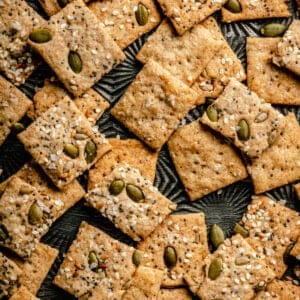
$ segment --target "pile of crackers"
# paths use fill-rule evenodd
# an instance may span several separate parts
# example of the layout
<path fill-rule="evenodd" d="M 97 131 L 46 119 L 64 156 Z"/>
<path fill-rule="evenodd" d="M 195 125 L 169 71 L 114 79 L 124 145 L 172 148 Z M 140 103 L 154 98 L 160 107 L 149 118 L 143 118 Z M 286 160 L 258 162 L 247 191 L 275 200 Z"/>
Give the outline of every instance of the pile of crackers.
<path fill-rule="evenodd" d="M 237 21 L 291 16 L 286 1 L 228 0 L 114 0 L 92 1 L 38 0 L 49 19 L 44 19 L 23 0 L 0 0 L 0 145 L 15 132 L 32 159 L 15 174 L 0 184 L 0 299 L 38 299 L 36 295 L 58 255 L 58 250 L 41 242 L 41 238 L 50 230 L 53 223 L 82 198 L 134 241 L 136 246 L 128 246 L 86 222 L 82 223 L 52 282 L 79 299 L 192 299 L 193 294 L 204 300 L 231 299 L 300 299 L 300 286 L 281 280 L 287 268 L 286 256 L 300 262 L 300 217 L 297 212 L 261 193 L 292 183 L 300 199 L 300 126 L 294 113 L 282 114 L 272 104 L 300 106 L 300 21 L 294 19 L 281 37 L 248 37 L 246 42 L 247 70 L 228 44 L 212 14 L 221 9 L 222 21 L 229 23 Z M 191 201 L 201 201 L 202 197 L 249 177 L 254 187 L 254 195 L 233 236 L 225 240 L 223 232 L 208 237 L 204 213 L 176 214 L 176 205 L 154 186 L 156 167 L 159 151 L 166 144 L 178 175 Z M 155 29 L 136 56 L 144 66 L 114 107 L 91 87 L 126 58 L 123 50 L 142 35 Z M 97 121 L 108 108 L 113 117 L 135 135 L 136 139 L 105 138 L 97 126 Z M 47 79 L 31 100 L 18 89 L 44 60 L 56 74 Z M 200 118 L 187 125 L 184 120 L 189 111 L 202 104 L 206 110 Z M 87 171 L 88 175 L 87 192 L 76 179 Z M 20 121 L 25 115 L 33 121 L 26 129 Z M 213 252 L 209 252 L 209 240 L 218 242 Z M 234 5 L 240 11 L 231 11 Z"/>

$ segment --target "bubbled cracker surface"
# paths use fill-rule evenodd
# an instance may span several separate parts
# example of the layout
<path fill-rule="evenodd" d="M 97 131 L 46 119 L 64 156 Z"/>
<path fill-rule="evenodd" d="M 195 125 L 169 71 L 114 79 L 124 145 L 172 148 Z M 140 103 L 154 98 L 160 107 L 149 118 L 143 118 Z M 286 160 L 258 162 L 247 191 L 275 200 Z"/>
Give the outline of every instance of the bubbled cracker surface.
<path fill-rule="evenodd" d="M 212 122 L 208 117 L 206 113 L 202 116 L 201 121 L 226 137 L 230 138 L 237 147 L 246 154 L 251 157 L 255 157 L 258 156 L 270 146 L 269 144 L 270 138 L 275 139 L 280 133 L 283 127 L 282 123 L 283 116 L 262 99 L 244 85 L 233 78 L 232 78 L 226 87 L 223 92 L 213 104 L 219 115 L 218 121 Z M 244 141 L 240 140 L 237 134 L 238 124 L 241 119 L 246 120 L 250 128 L 249 140 Z M 266 113 L 268 116 L 264 122 L 256 122 L 255 119 L 262 112 Z"/>
<path fill-rule="evenodd" d="M 280 17 L 290 17 L 291 15 L 288 8 L 288 4 L 286 0 L 239 0 L 242 10 L 238 13 L 233 13 L 224 7 L 222 10 L 222 21 L 229 23 L 242 20 L 250 20 L 271 18 Z"/>
<path fill-rule="evenodd" d="M 137 241 L 144 239 L 176 208 L 176 204 L 175 204 L 160 193 L 156 187 L 154 187 L 150 181 L 142 177 L 138 169 L 135 169 L 127 165 L 119 164 L 113 170 L 110 174 L 102 179 L 85 197 L 88 203 L 99 211 L 108 218 L 121 230 L 132 238 Z M 132 200 L 127 194 L 125 187 L 119 195 L 114 196 L 110 194 L 109 188 L 112 182 L 121 178 L 126 185 L 131 184 L 139 188 L 143 193 L 145 198 L 138 203 Z"/>
<path fill-rule="evenodd" d="M 199 286 L 202 272 L 203 260 L 208 254 L 207 236 L 206 231 L 205 217 L 203 213 L 199 213 L 195 214 L 171 215 L 148 237 L 143 241 L 138 244 L 138 249 L 145 252 L 143 259 L 143 265 L 164 270 L 164 275 L 162 283 L 162 287 L 176 287 L 184 284 L 183 277 L 188 278 L 191 284 Z M 166 246 L 170 246 L 174 247 L 177 255 L 177 264 L 169 270 L 164 263 L 164 251 Z"/>
<path fill-rule="evenodd" d="M 185 300 L 191 300 L 192 298 L 187 289 L 183 288 L 178 288 L 174 289 L 161 289 L 158 294 L 157 299 L 158 300 L 172 300 L 176 299 Z"/>
<path fill-rule="evenodd" d="M 161 16 L 153 0 L 111 0 L 107 1 L 96 1 L 91 3 L 89 7 L 97 17 L 101 23 L 101 27 L 107 32 L 118 45 L 120 48 L 124 49 L 141 36 L 155 28 L 161 22 Z M 135 15 L 138 4 L 144 5 L 147 9 L 149 14 L 148 21 L 145 25 L 139 25 Z"/>
<path fill-rule="evenodd" d="M 88 121 L 69 98 L 65 99 L 53 105 L 43 114 L 38 118 L 24 131 L 18 136 L 25 147 L 48 175 L 58 188 L 62 188 L 71 182 L 89 168 L 101 157 L 110 150 L 110 146 L 104 137 L 98 131 L 93 129 Z M 89 164 L 85 159 L 85 146 L 88 141 L 92 141 L 97 146 L 97 154 L 94 160 Z M 77 158 L 72 158 L 66 155 L 63 151 L 65 145 L 70 143 L 77 146 L 79 150 L 79 154 Z"/>
<path fill-rule="evenodd" d="M 272 59 L 277 47 L 280 38 L 256 38 L 252 37 L 247 39 L 247 81 L 248 87 L 267 102 L 273 104 L 296 105 L 300 105 L 300 82 L 298 78 L 291 73 L 273 64 Z"/>
<path fill-rule="evenodd" d="M 194 82 L 222 45 L 221 41 L 212 36 L 211 32 L 202 25 L 196 25 L 193 29 L 182 36 L 178 36 L 174 31 L 171 24 L 166 20 L 164 20 L 143 46 L 137 55 L 137 59 L 143 63 L 147 62 L 151 59 L 158 63 L 171 74 L 190 86 Z"/>
<path fill-rule="evenodd" d="M 94 188 L 105 176 L 109 175 L 117 164 L 122 163 L 127 164 L 136 169 L 138 169 L 143 177 L 149 179 L 153 183 L 155 178 L 156 166 L 158 156 L 158 152 L 153 152 L 145 145 L 141 142 L 137 140 L 131 139 L 122 140 L 115 138 L 113 138 L 108 140 L 112 148 L 111 151 L 107 152 L 101 159 L 100 158 L 94 166 L 89 172 L 88 183 L 88 189 L 90 190 Z"/>
<path fill-rule="evenodd" d="M 118 102 L 110 112 L 113 116 L 153 149 L 159 150 L 167 140 L 190 109 L 194 107 L 197 97 L 197 93 L 182 82 L 173 76 L 159 65 L 153 61 L 149 61 L 143 68 Z"/>
<path fill-rule="evenodd" d="M 216 299 L 220 298 L 224 300 L 241 299 L 245 300 L 252 299 L 255 294 L 254 288 L 257 286 L 262 286 L 274 278 L 274 274 L 272 271 L 246 241 L 246 240 L 239 235 L 235 235 L 230 239 L 225 240 L 216 251 L 205 259 L 205 278 L 198 291 L 197 294 L 203 300 Z M 211 261 L 216 258 L 222 258 L 222 271 L 219 276 L 215 280 L 211 280 L 208 276 L 208 271 Z M 242 257 L 248 259 L 248 263 L 241 265 L 236 265 L 235 260 Z"/>
<path fill-rule="evenodd" d="M 26 287 L 22 286 L 20 286 L 17 291 L 13 294 L 13 296 L 8 299 L 10 300 L 37 300 L 40 298 L 35 297 Z"/>
<path fill-rule="evenodd" d="M 300 234 L 300 217 L 298 213 L 267 197 L 263 196 L 254 197 L 242 219 L 242 224 L 249 232 L 249 236 L 246 240 L 259 254 L 260 258 L 264 260 L 267 264 L 274 272 L 277 278 L 281 278 L 287 267 L 284 262 L 283 256 L 288 246 L 292 243 L 296 242 Z"/>
<path fill-rule="evenodd" d="M 241 159 L 233 148 L 214 135 L 214 134 L 202 125 L 197 120 L 187 125 L 178 129 L 169 140 L 168 145 L 169 151 L 177 172 L 179 175 L 191 200 L 195 200 L 209 193 L 224 187 L 234 182 L 238 181 L 247 177 L 247 171 Z"/>
<path fill-rule="evenodd" d="M 83 222 L 79 228 L 79 232 L 68 251 L 62 264 L 54 280 L 54 283 L 76 297 L 87 295 L 91 295 L 96 288 L 101 286 L 101 294 L 97 294 L 98 299 L 109 299 L 115 295 L 131 278 L 135 270 L 135 266 L 132 262 L 132 256 L 134 249 L 112 238 L 105 233 L 94 227 Z M 94 251 L 100 261 L 102 267 L 97 273 L 91 270 L 88 263 L 88 256 L 91 251 Z"/>
<path fill-rule="evenodd" d="M 251 176 L 254 185 L 255 193 L 258 194 L 266 191 L 289 183 L 300 179 L 300 128 L 297 119 L 293 113 L 289 113 L 284 119 L 284 128 L 282 132 L 275 141 L 273 145 L 269 148 L 258 158 L 253 160 L 251 164 L 247 166 L 248 171 Z"/>

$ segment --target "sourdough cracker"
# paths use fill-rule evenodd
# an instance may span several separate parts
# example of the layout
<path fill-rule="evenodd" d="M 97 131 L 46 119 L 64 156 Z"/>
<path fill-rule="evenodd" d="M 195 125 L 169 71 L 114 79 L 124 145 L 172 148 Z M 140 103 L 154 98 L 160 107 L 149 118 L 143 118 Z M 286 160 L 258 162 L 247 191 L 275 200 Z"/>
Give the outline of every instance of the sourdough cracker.
<path fill-rule="evenodd" d="M 37 300 L 40 299 L 36 297 L 31 293 L 30 292 L 26 287 L 22 286 L 20 286 L 17 290 L 9 299 L 10 300 Z"/>
<path fill-rule="evenodd" d="M 186 300 L 191 300 L 192 298 L 189 292 L 184 288 L 177 288 L 175 289 L 161 289 L 157 297 L 157 300 L 171 300 L 175 299 Z"/>
<path fill-rule="evenodd" d="M 300 199 L 300 183 L 298 183 L 294 185 L 294 189 L 296 193 L 296 195 L 299 201 Z"/>

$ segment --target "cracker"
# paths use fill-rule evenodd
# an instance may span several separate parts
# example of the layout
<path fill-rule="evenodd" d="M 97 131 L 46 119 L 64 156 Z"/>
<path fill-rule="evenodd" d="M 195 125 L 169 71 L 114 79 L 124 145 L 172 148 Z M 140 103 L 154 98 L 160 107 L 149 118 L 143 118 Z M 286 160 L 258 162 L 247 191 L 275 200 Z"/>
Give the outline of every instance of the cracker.
<path fill-rule="evenodd" d="M 132 261 L 132 256 L 134 252 L 134 248 L 128 246 L 112 238 L 98 229 L 82 221 L 76 238 L 69 249 L 61 266 L 54 280 L 54 283 L 76 297 L 87 296 L 92 295 L 94 288 L 102 286 L 101 289 L 102 294 L 98 294 L 99 299 L 109 299 L 122 289 L 123 285 L 130 280 L 136 268 Z M 99 260 L 99 269 L 92 271 L 88 261 L 89 252 L 94 252 Z"/>
<path fill-rule="evenodd" d="M 0 75 L 0 97 L 1 101 L 0 106 L 0 145 L 2 144 L 11 131 L 12 126 L 22 118 L 25 114 L 31 103 L 31 101 L 19 90 L 6 80 Z"/>
<path fill-rule="evenodd" d="M 25 81 L 37 67 L 38 61 L 27 46 L 27 40 L 30 32 L 37 26 L 42 26 L 45 22 L 38 13 L 33 10 L 24 0 L 3 0 L 0 4 L 0 69 L 14 84 L 18 85 L 24 83 Z"/>
<path fill-rule="evenodd" d="M 169 151 L 177 172 L 191 200 L 193 201 L 211 192 L 215 191 L 235 182 L 243 179 L 247 177 L 247 172 L 240 157 L 232 147 L 215 136 L 197 120 L 187 125 L 178 129 L 168 141 L 168 145 Z"/>
<path fill-rule="evenodd" d="M 254 185 L 255 193 L 259 194 L 271 189 L 281 186 L 300 179 L 300 157 L 299 153 L 300 143 L 300 128 L 294 113 L 289 113 L 284 119 L 285 127 L 283 132 L 275 141 L 273 145 L 269 148 L 258 158 L 253 160 L 251 164 L 247 166 L 248 171 L 251 176 Z"/>
<path fill-rule="evenodd" d="M 255 294 L 254 290 L 256 286 L 262 286 L 270 281 L 274 278 L 274 274 L 270 268 L 265 264 L 264 260 L 257 257 L 257 254 L 246 241 L 246 240 L 239 235 L 235 235 L 231 239 L 227 239 L 216 251 L 205 259 L 205 278 L 198 291 L 197 294 L 202 300 L 215 299 L 241 299 L 245 300 L 252 299 Z M 208 277 L 208 272 L 211 262 L 215 259 L 221 259 L 223 268 L 219 276 L 214 281 Z M 243 264 L 239 262 L 241 260 Z"/>
<path fill-rule="evenodd" d="M 108 1 L 96 1 L 91 3 L 89 7 L 98 18 L 101 23 L 101 27 L 107 32 L 118 45 L 120 48 L 124 49 L 141 36 L 155 28 L 161 22 L 161 16 L 153 0 L 112 0 Z M 148 22 L 144 25 L 139 25 L 136 18 L 136 12 L 139 4 L 144 5 L 148 11 Z"/>
<path fill-rule="evenodd" d="M 18 137 L 28 151 L 44 170 L 58 188 L 62 188 L 74 180 L 78 176 L 88 169 L 101 157 L 110 149 L 108 142 L 98 131 L 93 129 L 87 119 L 80 112 L 72 100 L 67 98 L 56 103 L 37 119 L 24 131 L 19 134 Z M 90 157 L 92 158 L 86 161 L 86 152 L 85 148 L 88 143 L 93 143 L 96 148 L 96 155 Z M 71 144 L 77 148 L 78 152 L 78 156 L 74 158 L 71 157 L 64 152 L 65 146 Z"/>
<path fill-rule="evenodd" d="M 86 6 L 81 0 L 75 0 L 51 18 L 45 27 L 51 32 L 52 39 L 45 43 L 36 43 L 30 40 L 29 43 L 44 59 L 53 70 L 69 92 L 75 96 L 81 95 L 99 80 L 116 65 L 126 58 L 122 51 L 107 33 L 101 29 L 100 23 L 97 18 Z M 82 64 L 82 70 L 78 73 L 73 72 L 68 62 L 68 57 L 71 51 L 75 51 L 80 57 Z"/>
<path fill-rule="evenodd" d="M 287 267 L 284 262 L 283 256 L 288 246 L 293 243 L 298 239 L 300 230 L 300 217 L 298 213 L 265 196 L 258 196 L 254 197 L 242 219 L 242 226 L 249 231 L 249 236 L 246 241 L 258 252 L 261 259 L 264 259 L 269 266 L 274 272 L 277 278 L 281 278 Z"/>
<path fill-rule="evenodd" d="M 169 22 L 164 20 L 143 46 L 137 55 L 137 59 L 143 63 L 146 63 L 150 60 L 154 60 L 173 75 L 190 86 L 197 78 L 222 45 L 221 41 L 215 39 L 211 32 L 202 25 L 197 25 L 190 31 L 181 37 L 177 36 Z"/>
<path fill-rule="evenodd" d="M 136 270 L 130 283 L 128 288 L 124 294 L 121 300 L 133 300 L 140 299 L 138 300 L 156 299 L 159 292 L 161 283 L 163 276 L 163 271 L 143 266 L 139 266 Z"/>
<path fill-rule="evenodd" d="M 129 165 L 134 168 L 138 169 L 143 177 L 149 179 L 153 184 L 155 177 L 156 165 L 158 156 L 158 152 L 152 152 L 149 148 L 139 141 L 134 139 L 130 139 L 122 140 L 115 138 L 109 140 L 112 150 L 104 155 L 95 165 L 89 172 L 88 183 L 88 189 L 90 190 L 94 188 L 104 177 L 111 173 L 113 169 L 116 165 L 120 163 L 124 163 Z"/>
<path fill-rule="evenodd" d="M 201 272 L 203 264 L 202 262 L 208 253 L 205 217 L 203 213 L 195 213 L 197 214 L 170 215 L 153 233 L 138 245 L 138 249 L 146 253 L 144 254 L 143 265 L 163 270 L 164 274 L 162 285 L 164 287 L 176 287 L 184 284 L 183 277 L 187 278 L 189 283 L 194 286 L 199 286 L 198 275 Z M 175 266 L 170 269 L 165 265 L 164 258 L 164 251 L 167 246 L 174 247 L 177 255 L 177 262 Z"/>
<path fill-rule="evenodd" d="M 224 7 L 222 9 L 222 22 L 230 23 L 232 22 L 244 20 L 250 20 L 271 18 L 282 17 L 290 17 L 291 15 L 288 8 L 288 4 L 286 0 L 265 0 L 261 1 L 253 0 L 239 0 L 241 7 L 241 12 L 237 13 L 233 13 Z"/>
<path fill-rule="evenodd" d="M 290 252 L 290 255 L 294 257 L 298 260 L 300 260 L 300 236 L 297 241 L 293 246 L 293 247 Z"/>
<path fill-rule="evenodd" d="M 109 107 L 109 103 L 98 93 L 92 89 L 89 89 L 82 95 L 75 98 L 74 101 L 76 105 L 86 118 L 90 121 L 91 125 L 95 125 L 97 121 L 102 115 L 107 108 Z M 69 95 L 57 82 L 46 80 L 43 87 L 35 94 L 33 98 L 35 118 L 39 116 L 52 106 L 55 103 L 63 99 Z"/>
<path fill-rule="evenodd" d="M 282 124 L 282 120 L 283 116 L 268 103 L 267 103 L 244 85 L 233 78 L 232 78 L 222 93 L 212 105 L 213 108 L 218 111 L 218 118 L 215 122 L 209 119 L 207 113 L 202 116 L 201 121 L 226 137 L 231 139 L 235 145 L 250 157 L 254 157 L 258 156 L 269 147 L 271 142 L 281 133 L 283 125 Z M 249 131 L 248 139 L 239 139 L 238 132 L 240 120 L 245 120 L 248 124 L 250 130 Z M 265 114 L 267 118 L 261 121 L 261 116 L 264 116 Z"/>
<path fill-rule="evenodd" d="M 13 295 L 13 296 L 8 299 L 11 300 L 37 300 L 40 299 L 36 297 L 31 293 L 30 292 L 26 287 L 22 286 L 20 286 L 17 290 Z"/>
<path fill-rule="evenodd" d="M 113 116 L 153 149 L 159 150 L 167 140 L 190 109 L 194 107 L 197 97 L 197 93 L 182 82 L 173 76 L 154 61 L 149 61 L 143 68 L 136 78 L 116 105 L 112 108 L 111 113 Z"/>
<path fill-rule="evenodd" d="M 300 183 L 298 183 L 294 185 L 294 190 L 295 188 L 296 195 L 299 201 L 300 199 Z"/>
<path fill-rule="evenodd" d="M 172 300 L 176 299 L 185 300 L 192 300 L 192 298 L 188 291 L 184 288 L 178 288 L 176 289 L 161 289 L 157 297 L 157 300 Z"/>
<path fill-rule="evenodd" d="M 299 96 L 300 92 L 300 80 L 291 74 L 293 73 L 288 73 L 284 70 L 275 66 L 272 62 L 272 57 L 276 50 L 280 38 L 267 38 L 247 37 L 247 81 L 248 87 L 267 102 L 274 104 L 295 105 L 300 105 L 300 100 Z"/>
<path fill-rule="evenodd" d="M 228 0 L 217 0 L 197 1 L 175 0 L 158 0 L 159 3 L 164 13 L 171 21 L 174 27 L 179 35 L 183 35 L 187 30 L 191 28 L 195 25 L 202 22 L 204 20 L 222 7 Z"/>
<path fill-rule="evenodd" d="M 15 263 L 0 252 L 0 299 L 2 299 L 6 297 L 11 295 L 13 292 L 14 287 L 18 282 L 19 277 L 21 273 L 21 271 Z"/>
<path fill-rule="evenodd" d="M 118 164 L 110 174 L 102 179 L 85 197 L 88 203 L 99 211 L 113 222 L 120 229 L 136 241 L 144 239 L 176 208 L 176 204 L 165 197 L 154 187 L 150 181 L 142 177 L 138 169 L 135 169 L 125 164 Z M 139 202 L 133 200 L 127 190 L 132 185 L 142 191 L 143 197 Z M 118 195 L 111 194 L 110 187 L 113 182 L 121 179 L 125 185 Z"/>
<path fill-rule="evenodd" d="M 300 20 L 294 20 L 285 33 L 282 39 L 278 44 L 276 53 L 273 59 L 273 61 L 275 64 L 286 68 L 298 75 L 300 75 Z"/>

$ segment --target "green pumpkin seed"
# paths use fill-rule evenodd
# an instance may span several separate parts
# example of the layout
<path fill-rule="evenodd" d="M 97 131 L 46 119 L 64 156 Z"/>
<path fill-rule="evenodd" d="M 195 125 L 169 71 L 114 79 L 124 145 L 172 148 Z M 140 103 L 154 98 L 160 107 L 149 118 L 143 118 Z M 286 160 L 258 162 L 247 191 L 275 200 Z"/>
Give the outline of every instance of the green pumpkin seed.
<path fill-rule="evenodd" d="M 135 202 L 139 202 L 145 198 L 145 197 L 141 189 L 138 187 L 132 184 L 127 184 L 126 189 L 127 194 L 129 198 Z"/>
<path fill-rule="evenodd" d="M 149 12 L 147 8 L 147 7 L 140 3 L 139 2 L 137 9 L 135 13 L 136 20 L 139 25 L 142 26 L 146 25 L 148 21 L 149 16 Z"/>
<path fill-rule="evenodd" d="M 92 163 L 96 157 L 97 153 L 97 148 L 94 142 L 90 140 L 90 141 L 87 142 L 85 148 L 85 159 L 87 163 Z"/>
<path fill-rule="evenodd" d="M 41 222 L 43 218 L 43 211 L 41 207 L 35 202 L 31 206 L 28 213 L 28 220 L 31 225 L 35 225 L 41 223 Z"/>
<path fill-rule="evenodd" d="M 212 280 L 214 280 L 218 278 L 222 271 L 223 267 L 223 263 L 221 258 L 215 258 L 217 259 L 213 259 L 209 267 L 208 273 L 208 277 Z"/>
<path fill-rule="evenodd" d="M 67 0 L 57 0 L 58 3 L 61 8 L 63 8 L 70 2 Z"/>
<path fill-rule="evenodd" d="M 234 232 L 238 234 L 239 234 L 245 238 L 247 238 L 249 235 L 249 233 L 247 229 L 246 229 L 242 226 L 240 224 L 236 223 L 234 228 Z"/>
<path fill-rule="evenodd" d="M 250 261 L 248 257 L 244 256 L 239 256 L 241 257 L 237 257 L 235 260 L 235 264 L 239 266 L 248 264 Z"/>
<path fill-rule="evenodd" d="M 75 73 L 80 73 L 82 70 L 82 61 L 78 53 L 74 51 L 70 51 L 68 57 L 68 62 L 70 67 L 73 71 Z"/>
<path fill-rule="evenodd" d="M 5 226 L 4 225 L 0 225 L 0 241 L 6 241 L 4 240 L 8 239 L 8 232 Z"/>
<path fill-rule="evenodd" d="M 249 139 L 250 133 L 250 129 L 248 124 L 246 120 L 243 119 L 239 121 L 238 125 L 237 134 L 239 139 L 243 141 L 245 141 Z"/>
<path fill-rule="evenodd" d="M 139 266 L 141 262 L 142 258 L 142 253 L 140 251 L 136 250 L 135 250 L 132 257 L 132 261 L 135 266 Z"/>
<path fill-rule="evenodd" d="M 167 246 L 164 251 L 164 259 L 165 265 L 169 268 L 171 268 L 175 266 L 177 262 L 177 255 L 175 250 L 174 247 L 170 246 Z"/>
<path fill-rule="evenodd" d="M 228 10 L 233 13 L 239 13 L 243 10 L 242 9 L 240 2 L 237 0 L 231 0 L 227 1 L 227 2 L 224 7 Z"/>
<path fill-rule="evenodd" d="M 23 124 L 18 122 L 14 124 L 12 128 L 15 133 L 18 133 L 24 130 L 25 128 Z"/>
<path fill-rule="evenodd" d="M 74 159 L 78 157 L 79 153 L 79 151 L 78 147 L 74 146 L 73 144 L 69 144 L 69 143 L 64 146 L 64 153 L 68 156 Z"/>
<path fill-rule="evenodd" d="M 88 259 L 89 268 L 93 271 L 97 270 L 99 267 L 99 261 L 95 252 L 91 251 L 89 254 Z"/>
<path fill-rule="evenodd" d="M 255 118 L 255 122 L 258 123 L 265 122 L 263 121 L 267 120 L 268 116 L 268 113 L 264 112 L 262 112 L 258 114 Z"/>
<path fill-rule="evenodd" d="M 261 26 L 260 32 L 263 36 L 268 37 L 276 37 L 281 35 L 286 31 L 287 27 L 286 25 L 278 23 L 270 23 L 266 25 L 265 24 L 262 28 Z"/>
<path fill-rule="evenodd" d="M 218 112 L 216 108 L 212 105 L 210 105 L 207 109 L 206 111 L 207 115 L 210 120 L 210 121 L 214 122 L 218 121 Z"/>
<path fill-rule="evenodd" d="M 110 185 L 109 190 L 110 194 L 115 195 L 115 196 L 120 194 L 124 188 L 125 184 L 123 180 L 119 179 L 117 179 L 113 181 Z"/>
<path fill-rule="evenodd" d="M 219 248 L 217 247 L 224 242 L 225 238 L 223 230 L 216 224 L 213 224 L 210 231 L 210 237 L 211 241 L 213 244 L 215 248 Z"/>
<path fill-rule="evenodd" d="M 30 33 L 29 38 L 32 41 L 36 43 L 45 43 L 51 40 L 52 38 L 50 31 L 47 29 L 37 29 Z"/>

